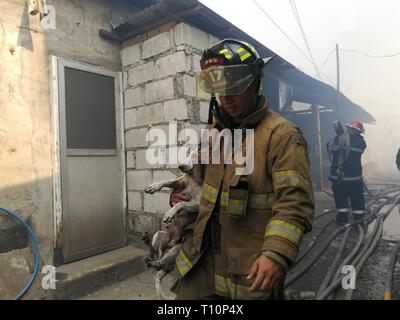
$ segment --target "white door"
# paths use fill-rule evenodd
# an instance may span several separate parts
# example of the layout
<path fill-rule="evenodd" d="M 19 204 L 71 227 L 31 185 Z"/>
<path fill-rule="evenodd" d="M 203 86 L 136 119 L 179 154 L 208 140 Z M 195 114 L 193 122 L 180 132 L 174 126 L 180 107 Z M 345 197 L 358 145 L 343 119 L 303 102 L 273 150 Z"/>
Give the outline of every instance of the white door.
<path fill-rule="evenodd" d="M 126 244 L 126 231 L 124 225 L 124 203 L 123 199 L 124 187 L 124 177 L 122 159 L 121 109 L 119 95 L 119 73 L 104 69 L 58 58 L 59 115 L 62 215 L 62 240 L 63 264 L 117 248 Z"/>

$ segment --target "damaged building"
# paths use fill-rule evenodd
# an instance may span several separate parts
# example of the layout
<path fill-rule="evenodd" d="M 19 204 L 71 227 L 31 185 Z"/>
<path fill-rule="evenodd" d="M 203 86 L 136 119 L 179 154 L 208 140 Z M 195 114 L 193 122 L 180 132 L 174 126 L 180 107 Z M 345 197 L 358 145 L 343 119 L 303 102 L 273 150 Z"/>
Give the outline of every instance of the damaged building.
<path fill-rule="evenodd" d="M 111 260 L 123 267 L 132 266 L 125 261 L 139 265 L 142 251 L 134 251 L 136 260 L 132 260 L 131 251 L 119 251 L 130 241 L 139 241 L 142 232 L 152 233 L 162 227 L 161 216 L 169 207 L 169 191 L 163 191 L 151 196 L 142 191 L 150 183 L 176 176 L 167 165 L 150 165 L 146 160 L 146 151 L 149 145 L 146 136 L 150 128 L 159 128 L 167 133 L 169 121 L 177 121 L 178 129 L 191 128 L 198 131 L 207 125 L 209 102 L 196 100 L 196 75 L 202 51 L 220 39 L 236 38 L 251 42 L 262 57 L 273 57 L 275 53 L 197 1 L 193 0 L 88 0 L 84 1 L 48 0 L 46 9 L 43 1 L 10 0 L 0 2 L 0 82 L 1 86 L 0 99 L 0 206 L 18 214 L 30 225 L 39 241 L 41 265 L 53 265 L 60 268 L 60 273 L 68 274 L 68 264 L 113 251 L 120 252 L 122 256 Z M 330 86 L 309 76 L 278 55 L 268 67 L 263 87 L 271 108 L 300 126 L 308 141 L 315 188 L 320 189 L 327 183 L 328 161 L 324 145 L 333 134 L 332 121 L 337 120 L 344 122 L 356 118 L 366 123 L 376 121 L 369 113 Z M 29 241 L 25 231 L 8 219 L 1 217 L 0 248 L 0 263 L 7 263 L 9 252 L 27 249 Z M 16 294 L 11 290 L 4 289 L 4 296 Z M 32 260 L 25 265 L 32 272 Z M 73 297 L 61 292 L 59 297 Z M 5 267 L 0 277 L 6 278 Z"/>

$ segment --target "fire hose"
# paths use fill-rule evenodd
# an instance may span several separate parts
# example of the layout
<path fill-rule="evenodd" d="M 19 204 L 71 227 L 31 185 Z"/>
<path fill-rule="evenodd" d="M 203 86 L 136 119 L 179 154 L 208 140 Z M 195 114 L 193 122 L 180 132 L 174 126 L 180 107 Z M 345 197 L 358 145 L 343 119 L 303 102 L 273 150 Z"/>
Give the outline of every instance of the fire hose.
<path fill-rule="evenodd" d="M 379 216 L 369 238 L 361 251 L 357 256 L 352 263 L 355 267 L 357 277 L 359 273 L 365 262 L 375 249 L 378 244 L 383 232 L 383 222 L 386 218 L 391 212 L 396 205 L 399 199 L 397 197 L 394 202 L 387 211 L 383 214 Z M 335 280 L 331 284 L 325 291 L 319 293 L 316 298 L 317 300 L 321 300 L 325 299 L 331 295 L 337 287 L 341 281 L 341 278 L 339 273 L 341 268 L 351 260 L 351 259 L 346 258 L 337 272 L 335 276 Z M 353 290 L 349 290 L 346 294 L 346 299 L 351 299 L 351 297 Z M 382 204 L 372 215 L 377 215 L 382 208 L 386 204 Z M 350 256 L 356 250 L 353 250 Z"/>
<path fill-rule="evenodd" d="M 38 241 L 36 237 L 31 229 L 25 221 L 16 214 L 6 209 L 0 208 L 0 212 L 4 213 L 8 216 L 10 216 L 15 219 L 20 223 L 21 223 L 24 228 L 27 232 L 33 244 L 34 256 L 34 270 L 31 277 L 30 278 L 23 288 L 17 295 L 14 299 L 14 300 L 18 300 L 23 297 L 24 294 L 28 291 L 32 284 L 38 273 L 39 267 L 39 248 Z"/>

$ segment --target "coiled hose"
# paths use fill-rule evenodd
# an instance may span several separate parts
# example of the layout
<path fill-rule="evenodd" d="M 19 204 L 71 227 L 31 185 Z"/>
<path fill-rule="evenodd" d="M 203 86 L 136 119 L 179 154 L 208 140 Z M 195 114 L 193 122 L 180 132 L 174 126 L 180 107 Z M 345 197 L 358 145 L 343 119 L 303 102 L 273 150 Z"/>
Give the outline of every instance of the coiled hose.
<path fill-rule="evenodd" d="M 397 259 L 397 255 L 400 250 L 400 241 L 398 241 L 391 255 L 385 282 L 384 300 L 391 300 L 392 292 L 392 283 L 393 275 L 396 264 Z"/>
<path fill-rule="evenodd" d="M 23 288 L 17 295 L 14 299 L 14 300 L 18 300 L 23 297 L 23 296 L 29 289 L 38 273 L 39 267 L 39 248 L 38 241 L 36 237 L 31 229 L 24 220 L 19 217 L 18 215 L 6 209 L 2 208 L 0 208 L 0 212 L 4 213 L 8 216 L 10 216 L 15 219 L 22 224 L 25 229 L 30 237 L 33 244 L 34 254 L 34 270 L 31 277 Z"/>
<path fill-rule="evenodd" d="M 356 271 L 356 277 L 357 277 L 366 260 L 370 256 L 377 246 L 382 235 L 383 231 L 383 222 L 391 212 L 398 202 L 400 198 L 396 197 L 394 202 L 385 213 L 381 214 L 378 218 L 372 231 L 371 234 L 362 250 L 357 256 L 352 263 L 355 267 Z M 325 299 L 332 294 L 341 281 L 340 277 L 338 277 L 331 283 L 332 284 L 316 297 L 317 300 L 321 300 Z M 347 300 L 351 299 L 352 294 L 354 290 L 349 290 L 346 292 L 345 299 Z M 373 215 L 378 215 L 379 211 L 383 208 L 386 203 L 380 205 Z M 338 275 L 336 273 L 335 277 Z"/>

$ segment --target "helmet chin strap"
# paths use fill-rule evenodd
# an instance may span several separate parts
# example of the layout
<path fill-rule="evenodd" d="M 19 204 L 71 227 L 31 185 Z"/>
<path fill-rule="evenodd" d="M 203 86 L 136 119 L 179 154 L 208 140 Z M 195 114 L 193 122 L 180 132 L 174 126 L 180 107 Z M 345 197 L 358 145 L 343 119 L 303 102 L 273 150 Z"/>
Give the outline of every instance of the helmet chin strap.
<path fill-rule="evenodd" d="M 209 107 L 208 124 L 212 124 L 213 117 L 214 113 L 224 125 L 228 127 L 231 127 L 233 123 L 240 123 L 245 119 L 239 119 L 236 121 L 228 114 L 222 109 L 220 109 L 219 105 L 215 96 L 212 96 L 210 102 Z M 261 96 L 257 95 L 257 96 L 254 108 L 255 108 L 251 113 L 255 112 L 261 107 L 259 103 Z"/>
<path fill-rule="evenodd" d="M 209 106 L 208 123 L 208 124 L 212 124 L 213 114 L 213 110 L 217 110 L 215 111 L 218 112 L 218 103 L 216 97 L 213 95 L 211 98 Z"/>

